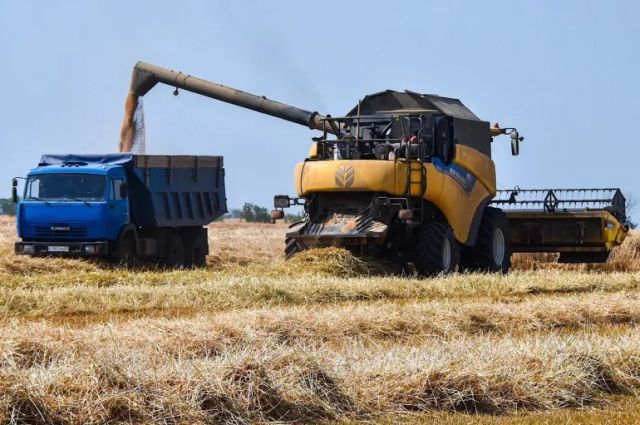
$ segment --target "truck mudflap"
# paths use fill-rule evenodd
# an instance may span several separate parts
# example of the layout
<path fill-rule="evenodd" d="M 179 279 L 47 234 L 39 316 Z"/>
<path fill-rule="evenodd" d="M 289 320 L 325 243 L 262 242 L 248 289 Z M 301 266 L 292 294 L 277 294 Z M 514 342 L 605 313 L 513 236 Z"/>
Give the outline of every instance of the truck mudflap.
<path fill-rule="evenodd" d="M 22 255 L 41 256 L 48 255 L 78 257 L 93 257 L 104 256 L 109 253 L 108 242 L 104 241 L 76 242 L 62 242 L 54 241 L 50 242 L 44 241 L 23 241 L 15 243 L 15 254 Z"/>
<path fill-rule="evenodd" d="M 511 247 L 513 252 L 551 252 L 560 253 L 559 262 L 572 263 L 597 263 L 606 262 L 612 249 L 623 242 L 628 232 L 625 209 L 625 199 L 619 189 L 517 189 L 508 191 L 498 191 L 497 197 L 490 204 L 502 209 L 510 223 Z"/>
<path fill-rule="evenodd" d="M 388 229 L 386 224 L 372 219 L 366 210 L 355 214 L 350 214 L 334 212 L 321 219 L 311 222 L 303 221 L 292 226 L 286 236 L 294 238 L 305 247 L 337 246 L 380 244 L 384 242 Z"/>

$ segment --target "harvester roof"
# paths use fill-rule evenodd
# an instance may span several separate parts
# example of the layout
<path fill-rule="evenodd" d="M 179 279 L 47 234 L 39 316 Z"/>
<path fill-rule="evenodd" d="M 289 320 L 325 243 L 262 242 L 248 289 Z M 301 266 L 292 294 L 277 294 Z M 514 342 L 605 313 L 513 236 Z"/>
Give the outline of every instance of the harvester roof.
<path fill-rule="evenodd" d="M 402 92 L 387 90 L 365 96 L 360 103 L 360 115 L 372 115 L 376 113 L 391 112 L 400 112 L 402 111 L 413 112 L 426 110 L 431 111 L 435 110 L 449 117 L 477 121 L 482 121 L 458 99 L 444 97 L 432 94 L 422 94 L 406 90 Z M 358 114 L 358 104 L 346 115 L 353 116 Z"/>
<path fill-rule="evenodd" d="M 432 94 L 422 94 L 406 90 L 402 92 L 388 90 L 372 94 L 367 96 L 347 114 L 348 116 L 367 115 L 401 114 L 434 113 L 445 115 L 452 121 L 454 142 L 471 147 L 491 157 L 491 140 L 489 123 L 480 119 L 458 99 L 444 97 Z"/>

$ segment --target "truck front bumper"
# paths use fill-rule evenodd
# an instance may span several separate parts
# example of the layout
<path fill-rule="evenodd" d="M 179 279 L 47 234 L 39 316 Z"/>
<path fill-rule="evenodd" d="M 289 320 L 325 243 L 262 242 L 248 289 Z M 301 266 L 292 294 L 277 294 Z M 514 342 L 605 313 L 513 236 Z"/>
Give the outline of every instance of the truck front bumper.
<path fill-rule="evenodd" d="M 19 255 L 34 255 L 32 256 L 45 255 L 70 256 L 77 257 L 96 257 L 103 256 L 108 254 L 108 243 L 104 241 L 78 242 L 51 242 L 41 241 L 25 242 L 15 242 L 15 253 Z"/>

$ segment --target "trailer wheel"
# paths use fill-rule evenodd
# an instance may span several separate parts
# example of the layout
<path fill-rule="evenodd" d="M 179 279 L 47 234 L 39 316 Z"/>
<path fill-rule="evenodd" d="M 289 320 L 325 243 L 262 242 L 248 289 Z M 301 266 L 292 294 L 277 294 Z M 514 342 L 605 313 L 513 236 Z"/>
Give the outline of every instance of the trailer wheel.
<path fill-rule="evenodd" d="M 137 257 L 135 241 L 133 235 L 129 233 L 129 234 L 123 236 L 118 242 L 116 247 L 116 251 L 113 256 L 112 259 L 115 264 L 129 268 L 133 268 L 137 261 Z"/>
<path fill-rule="evenodd" d="M 495 208 L 487 207 L 484 212 L 478 233 L 476 245 L 472 247 L 464 248 L 461 257 L 461 269 L 467 271 L 494 272 L 508 273 L 511 265 L 511 251 L 509 227 L 508 221 L 502 210 Z"/>
<path fill-rule="evenodd" d="M 418 273 L 424 276 L 433 276 L 439 274 L 448 274 L 454 271 L 459 258 L 458 244 L 449 225 L 441 222 L 429 222 L 420 226 L 418 230 L 417 241 L 415 245 L 415 265 Z"/>
<path fill-rule="evenodd" d="M 295 238 L 291 237 L 285 239 L 285 251 L 284 249 L 285 256 L 285 260 L 287 260 L 291 258 L 295 255 L 304 250 L 303 246 L 298 243 Z"/>
<path fill-rule="evenodd" d="M 185 266 L 185 251 L 184 244 L 182 240 L 178 234 L 174 232 L 170 232 L 167 237 L 165 257 L 164 262 L 167 267 L 172 268 L 181 268 Z"/>
<path fill-rule="evenodd" d="M 184 239 L 185 251 L 185 267 L 202 268 L 207 266 L 206 258 L 208 254 L 208 247 L 206 231 L 198 231 L 186 235 Z"/>

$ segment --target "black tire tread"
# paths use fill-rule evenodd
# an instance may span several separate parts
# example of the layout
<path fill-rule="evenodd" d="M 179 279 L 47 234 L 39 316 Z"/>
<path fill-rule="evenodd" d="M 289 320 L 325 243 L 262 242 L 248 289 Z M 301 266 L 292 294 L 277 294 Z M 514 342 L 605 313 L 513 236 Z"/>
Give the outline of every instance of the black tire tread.
<path fill-rule="evenodd" d="M 450 227 L 446 223 L 438 222 L 430 222 L 422 225 L 419 231 L 418 240 L 415 247 L 416 257 L 415 265 L 419 273 L 423 275 L 430 276 L 436 275 L 443 272 L 442 265 L 442 258 L 443 240 L 448 239 L 450 240 L 452 252 L 451 252 L 454 269 L 457 262 L 458 251 L 458 247 Z"/>
<path fill-rule="evenodd" d="M 188 232 L 183 235 L 183 241 L 185 252 L 185 267 L 190 268 L 203 268 L 207 266 L 206 259 L 208 253 L 207 232 L 199 229 L 195 231 Z M 197 245 L 199 245 L 201 249 L 200 255 L 195 255 L 195 250 Z"/>
<path fill-rule="evenodd" d="M 119 266 L 128 268 L 132 268 L 136 266 L 137 261 L 135 241 L 131 234 L 126 234 L 119 240 L 116 248 L 116 252 L 112 256 L 112 262 Z M 130 258 L 125 258 L 123 255 L 123 248 L 127 247 L 133 254 Z"/>
<path fill-rule="evenodd" d="M 511 255 L 510 238 L 508 221 L 501 209 L 490 207 L 486 207 L 484 211 L 475 246 L 465 248 L 462 253 L 460 261 L 461 269 L 468 271 L 491 272 L 495 273 L 497 272 L 508 273 L 511 265 Z M 495 265 L 493 259 L 493 249 L 492 245 L 493 237 L 493 229 L 497 226 L 501 227 L 505 240 L 505 259 L 502 265 Z"/>
<path fill-rule="evenodd" d="M 181 268 L 185 266 L 184 261 L 185 263 L 186 258 L 185 247 L 184 243 L 181 237 L 175 232 L 170 232 L 167 238 L 166 248 L 165 263 L 167 267 L 174 268 Z M 173 244 L 179 244 L 182 248 L 182 253 L 183 259 L 182 264 L 177 263 L 171 256 L 171 248 Z"/>

